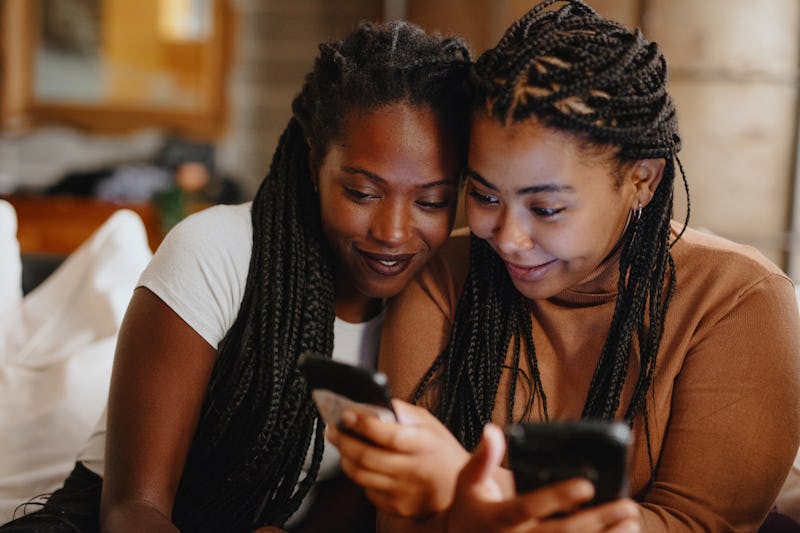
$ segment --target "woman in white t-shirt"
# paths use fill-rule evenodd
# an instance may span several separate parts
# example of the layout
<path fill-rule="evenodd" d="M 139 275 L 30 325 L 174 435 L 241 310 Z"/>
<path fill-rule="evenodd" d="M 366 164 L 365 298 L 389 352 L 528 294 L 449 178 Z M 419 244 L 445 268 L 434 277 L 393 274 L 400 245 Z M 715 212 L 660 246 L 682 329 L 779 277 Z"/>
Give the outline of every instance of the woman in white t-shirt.
<path fill-rule="evenodd" d="M 269 171 L 251 205 L 215 207 L 188 218 L 168 235 L 139 281 L 120 331 L 110 387 L 107 423 L 102 422 L 65 485 L 38 511 L 8 524 L 3 531 L 133 531 L 252 531 L 263 526 L 285 527 L 317 479 L 323 455 L 323 429 L 296 363 L 302 351 L 313 350 L 373 367 L 384 301 L 398 293 L 446 240 L 453 223 L 466 141 L 468 51 L 461 39 L 431 35 L 406 22 L 381 25 L 364 23 L 343 41 L 325 43 L 293 106 L 293 116 L 279 142 Z"/>

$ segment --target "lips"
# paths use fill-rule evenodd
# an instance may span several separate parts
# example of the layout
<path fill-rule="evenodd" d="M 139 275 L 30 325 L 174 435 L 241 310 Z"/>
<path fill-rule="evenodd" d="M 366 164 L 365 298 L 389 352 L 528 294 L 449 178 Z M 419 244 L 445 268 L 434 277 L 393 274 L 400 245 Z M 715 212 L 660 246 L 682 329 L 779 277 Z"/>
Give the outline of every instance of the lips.
<path fill-rule="evenodd" d="M 557 262 L 558 260 L 554 258 L 544 263 L 533 266 L 526 266 L 513 263 L 504 260 L 508 272 L 511 277 L 524 281 L 535 281 L 542 278 Z"/>
<path fill-rule="evenodd" d="M 372 270 L 378 274 L 384 276 L 393 276 L 399 274 L 408 268 L 412 260 L 416 255 L 415 253 L 399 254 L 395 254 L 373 253 L 362 250 L 357 250 L 363 259 L 366 265 Z"/>

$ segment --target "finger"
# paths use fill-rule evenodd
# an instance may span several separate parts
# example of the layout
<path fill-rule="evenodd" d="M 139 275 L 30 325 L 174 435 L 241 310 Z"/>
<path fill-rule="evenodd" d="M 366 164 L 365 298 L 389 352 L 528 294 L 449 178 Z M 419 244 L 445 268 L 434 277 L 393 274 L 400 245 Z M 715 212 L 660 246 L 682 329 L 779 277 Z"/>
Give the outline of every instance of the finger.
<path fill-rule="evenodd" d="M 556 513 L 568 513 L 576 510 L 580 505 L 593 497 L 594 489 L 591 483 L 584 479 L 573 479 L 561 482 L 510 498 L 495 499 L 484 511 L 485 516 L 491 516 L 490 521 L 501 530 L 516 531 L 527 531 L 534 528 L 538 531 L 562 531 L 582 533 L 596 530 L 586 526 L 603 522 L 595 516 L 584 517 L 572 523 L 573 514 L 564 519 L 551 518 Z"/>
<path fill-rule="evenodd" d="M 378 472 L 402 479 L 408 478 L 407 473 L 418 471 L 418 460 L 412 455 L 380 447 L 373 443 L 347 433 L 339 431 L 330 435 L 335 438 L 331 442 L 338 448 L 342 462 L 347 461 L 353 473 L 356 469 Z"/>
<path fill-rule="evenodd" d="M 607 530 L 607 533 L 639 533 L 643 530 L 639 519 L 627 519 L 615 525 L 611 528 Z"/>
<path fill-rule="evenodd" d="M 406 425 L 415 425 L 422 424 L 432 419 L 437 420 L 427 409 L 398 399 L 393 399 L 392 404 L 400 423 Z"/>
<path fill-rule="evenodd" d="M 326 438 L 338 449 L 341 456 L 346 457 L 357 463 L 362 463 L 362 458 L 367 455 L 383 450 L 374 444 L 374 443 L 364 439 L 345 428 L 345 431 L 329 427 L 326 431 Z M 383 452 L 387 454 L 392 452 Z"/>
<path fill-rule="evenodd" d="M 631 523 L 638 525 L 640 514 L 639 506 L 629 499 L 622 499 L 581 510 L 552 523 L 558 522 L 558 531 L 577 532 L 607 531 L 612 528 L 625 528 Z M 629 531 L 638 531 L 636 528 Z"/>
<path fill-rule="evenodd" d="M 388 493 L 396 492 L 395 490 L 398 486 L 398 478 L 389 473 L 367 469 L 360 465 L 342 457 L 340 464 L 342 471 L 352 480 L 357 484 L 367 489 L 375 490 Z"/>
<path fill-rule="evenodd" d="M 575 478 L 550 485 L 519 495 L 518 500 L 520 504 L 518 510 L 526 513 L 530 516 L 539 519 L 548 517 L 558 513 L 567 513 L 576 510 L 584 503 L 588 502 L 594 495 L 594 486 L 588 480 L 581 478 Z M 521 520 L 523 516 L 518 516 L 517 520 Z"/>
<path fill-rule="evenodd" d="M 613 524 L 615 528 L 626 527 L 625 524 L 634 523 L 639 527 L 641 516 L 641 508 L 631 499 L 626 498 L 596 506 L 601 516 L 602 524 L 606 529 Z M 625 528 L 621 531 L 627 531 Z"/>
<path fill-rule="evenodd" d="M 361 410 L 348 407 L 343 411 L 339 429 L 359 436 L 373 443 L 378 446 L 389 449 L 395 449 L 395 445 L 398 432 L 402 431 L 403 426 L 395 422 L 385 421 L 374 415 Z"/>
<path fill-rule="evenodd" d="M 376 447 L 376 445 L 368 439 L 344 427 L 340 428 L 328 425 L 325 429 L 325 439 L 341 451 L 343 447 L 348 448 L 355 448 L 356 450 L 362 447 Z"/>
<path fill-rule="evenodd" d="M 461 471 L 459 478 L 459 485 L 466 490 L 474 490 L 478 484 L 488 483 L 494 470 L 501 464 L 505 450 L 505 440 L 500 428 L 493 424 L 487 424 L 484 428 L 482 438 L 478 445 Z"/>
<path fill-rule="evenodd" d="M 439 421 L 432 417 L 423 422 L 421 417 L 416 417 L 414 425 L 406 425 L 382 420 L 374 416 L 348 408 L 343 412 L 341 429 L 360 436 L 379 447 L 399 453 L 410 454 L 432 449 L 439 449 L 443 444 L 461 448 L 453 436 Z"/>
<path fill-rule="evenodd" d="M 342 422 L 342 428 L 360 435 L 382 447 L 404 453 L 416 453 L 420 451 L 435 449 L 440 451 L 444 445 L 458 455 L 458 451 L 462 451 L 461 460 L 466 463 L 468 454 L 449 430 L 435 417 L 425 409 L 399 400 L 395 400 L 397 414 L 405 423 L 388 422 L 353 408 L 349 407 L 343 411 Z"/>
<path fill-rule="evenodd" d="M 340 433 L 335 427 L 331 426 L 326 426 L 325 431 L 325 439 L 338 448 L 339 445 Z"/>

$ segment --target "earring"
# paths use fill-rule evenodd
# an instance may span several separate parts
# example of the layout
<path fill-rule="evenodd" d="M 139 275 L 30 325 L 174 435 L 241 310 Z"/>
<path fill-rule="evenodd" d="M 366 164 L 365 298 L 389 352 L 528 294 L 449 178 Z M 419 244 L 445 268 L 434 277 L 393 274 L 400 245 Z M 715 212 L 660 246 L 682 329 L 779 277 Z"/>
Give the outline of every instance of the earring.
<path fill-rule="evenodd" d="M 641 217 L 643 207 L 641 202 L 638 202 L 637 208 L 634 211 L 634 216 L 637 222 Z"/>

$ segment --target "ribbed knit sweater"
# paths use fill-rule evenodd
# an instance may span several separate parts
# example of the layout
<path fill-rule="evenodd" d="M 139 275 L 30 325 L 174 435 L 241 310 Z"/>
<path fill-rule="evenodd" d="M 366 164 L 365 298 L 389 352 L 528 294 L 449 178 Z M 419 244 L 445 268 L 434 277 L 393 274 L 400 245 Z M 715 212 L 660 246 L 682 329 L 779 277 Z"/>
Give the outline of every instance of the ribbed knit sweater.
<path fill-rule="evenodd" d="M 800 319 L 792 281 L 756 249 L 689 229 L 672 249 L 676 270 L 676 289 L 666 317 L 654 378 L 647 400 L 651 450 L 657 467 L 653 485 L 646 491 L 651 472 L 641 414 L 635 419 L 630 475 L 631 494 L 642 506 L 644 531 L 755 531 L 769 510 L 788 471 L 800 443 Z M 620 258 L 611 257 L 580 284 L 550 299 L 532 301 L 533 337 L 550 420 L 579 419 L 614 309 Z M 383 329 L 380 362 L 396 395 L 409 400 L 421 378 L 447 342 L 458 298 L 469 264 L 467 235 L 454 236 L 443 251 L 391 305 Z M 628 405 L 639 368 L 638 348 L 634 348 L 621 400 L 620 412 Z M 504 426 L 510 372 L 503 371 L 493 421 Z M 517 382 L 514 418 L 521 416 L 528 392 L 523 380 Z M 540 417 L 540 410 L 533 409 L 532 421 Z"/>

